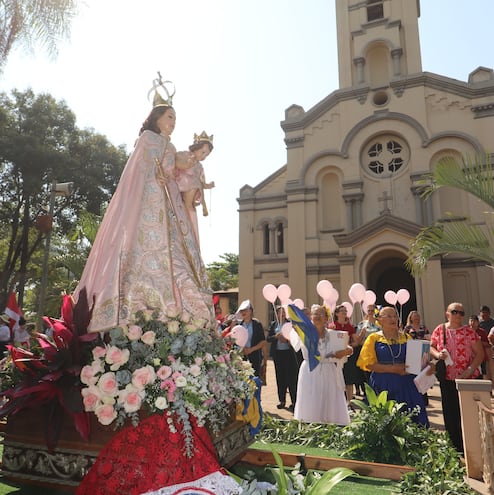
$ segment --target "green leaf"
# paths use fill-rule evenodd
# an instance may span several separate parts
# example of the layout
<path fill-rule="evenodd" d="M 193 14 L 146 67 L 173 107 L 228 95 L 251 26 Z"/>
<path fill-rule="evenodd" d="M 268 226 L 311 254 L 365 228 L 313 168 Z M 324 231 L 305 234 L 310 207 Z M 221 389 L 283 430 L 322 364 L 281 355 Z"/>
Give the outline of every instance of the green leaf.
<path fill-rule="evenodd" d="M 335 486 L 343 480 L 348 477 L 356 474 L 355 472 L 347 468 L 343 468 L 334 468 L 324 473 L 320 480 L 317 481 L 306 493 L 306 495 L 326 495 Z"/>
<path fill-rule="evenodd" d="M 284 469 L 283 461 L 277 451 L 271 446 L 271 451 L 273 455 L 278 466 L 278 468 L 272 468 L 270 469 L 276 479 L 278 488 L 278 495 L 287 495 L 288 491 L 286 475 Z"/>

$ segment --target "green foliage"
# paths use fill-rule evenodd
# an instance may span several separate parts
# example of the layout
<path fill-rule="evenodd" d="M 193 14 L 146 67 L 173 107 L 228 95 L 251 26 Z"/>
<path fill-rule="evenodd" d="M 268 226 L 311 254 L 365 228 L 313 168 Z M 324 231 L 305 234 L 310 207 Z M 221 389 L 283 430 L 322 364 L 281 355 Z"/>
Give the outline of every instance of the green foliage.
<path fill-rule="evenodd" d="M 224 261 L 218 261 L 208 264 L 207 269 L 208 274 L 211 286 L 211 288 L 215 291 L 225 290 L 238 287 L 238 266 L 239 262 L 237 254 L 229 253 L 225 253 L 219 257 Z"/>
<path fill-rule="evenodd" d="M 417 412 L 406 412 L 404 408 L 405 404 L 399 404 L 392 400 L 388 400 L 387 391 L 383 391 L 378 396 L 369 385 L 365 384 L 368 403 L 358 400 L 352 400 L 352 404 L 360 409 L 359 413 L 355 415 L 350 424 L 342 429 L 342 434 L 340 438 L 340 446 L 344 449 L 343 456 L 374 462 L 397 464 L 413 464 L 419 460 L 415 456 L 427 437 L 427 430 L 413 423 L 412 418 Z"/>
<path fill-rule="evenodd" d="M 435 495 L 439 494 L 468 495 L 473 493 L 464 480 L 465 470 L 458 455 L 446 433 L 425 428 L 411 421 L 414 413 L 402 411 L 402 405 L 388 399 L 385 392 L 378 395 L 371 389 L 366 387 L 368 403 L 357 400 L 351 401 L 358 409 L 355 413 L 350 424 L 344 427 L 324 424 L 302 423 L 295 420 L 287 421 L 281 420 L 265 415 L 262 429 L 256 440 L 264 442 L 295 444 L 302 446 L 324 448 L 337 452 L 340 456 L 368 462 L 381 462 L 414 467 L 417 471 L 405 474 L 400 484 L 401 493 L 412 495 L 418 494 Z"/>
<path fill-rule="evenodd" d="M 289 495 L 324 495 L 332 491 L 335 486 L 349 476 L 356 476 L 355 472 L 347 468 L 334 468 L 323 473 L 319 471 L 310 469 L 306 472 L 300 471 L 300 464 L 297 464 L 293 469 L 284 467 L 281 457 L 275 449 L 271 447 L 271 451 L 276 461 L 276 466 L 268 466 L 255 470 L 248 470 L 236 469 L 236 474 L 230 473 L 234 478 L 243 488 L 242 495 L 252 494 L 261 495 L 266 494 Z"/>
<path fill-rule="evenodd" d="M 427 198 L 441 187 L 451 187 L 469 193 L 487 205 L 490 210 L 485 212 L 482 224 L 476 218 L 474 223 L 463 217 L 462 211 L 455 215 L 450 212 L 443 212 L 445 219 L 440 220 L 433 224 L 422 229 L 411 244 L 406 265 L 415 276 L 420 275 L 425 269 L 428 260 L 437 255 L 459 254 L 470 260 L 478 260 L 483 261 L 492 266 L 494 262 L 493 248 L 494 243 L 494 191 L 493 170 L 489 153 L 473 157 L 466 155 L 458 159 L 451 157 L 442 159 L 436 166 L 432 174 L 427 175 L 423 182 L 424 186 L 423 196 Z"/>
<path fill-rule="evenodd" d="M 91 130 L 80 130 L 75 126 L 76 117 L 63 101 L 57 101 L 48 94 L 35 95 L 31 90 L 21 92 L 13 90 L 10 96 L 0 92 L 0 223 L 5 244 L 0 247 L 0 307 L 7 293 L 17 284 L 20 293 L 26 285 L 36 287 L 39 283 L 40 268 L 36 256 L 42 249 L 45 232 L 35 228 L 35 220 L 49 201 L 52 182 L 74 182 L 74 189 L 69 198 L 57 197 L 54 209 L 54 233 L 65 235 L 73 229 L 79 215 L 86 211 L 98 214 L 114 192 L 127 157 L 124 147 L 115 147 L 104 137 Z"/>

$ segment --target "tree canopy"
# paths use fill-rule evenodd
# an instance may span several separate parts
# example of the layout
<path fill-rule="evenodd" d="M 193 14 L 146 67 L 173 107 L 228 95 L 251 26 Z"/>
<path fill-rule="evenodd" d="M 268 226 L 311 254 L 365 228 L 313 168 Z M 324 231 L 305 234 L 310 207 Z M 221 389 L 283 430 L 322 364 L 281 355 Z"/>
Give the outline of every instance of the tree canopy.
<path fill-rule="evenodd" d="M 238 270 L 239 260 L 238 254 L 228 253 L 219 256 L 224 261 L 218 261 L 208 264 L 207 269 L 210 281 L 211 288 L 215 291 L 225 290 L 238 287 Z"/>
<path fill-rule="evenodd" d="M 49 94 L 36 95 L 30 90 L 19 92 L 15 90 L 9 95 L 0 93 L 0 218 L 2 241 L 0 256 L 0 307 L 7 293 L 17 284 L 21 291 L 30 276 L 37 276 L 40 270 L 30 273 L 29 262 L 40 246 L 46 232 L 35 228 L 37 218 L 45 215 L 52 182 L 74 182 L 73 192 L 69 197 L 57 200 L 53 215 L 58 233 L 64 234 L 73 229 L 82 211 L 98 214 L 114 192 L 127 158 L 124 146 L 115 147 L 103 136 L 90 129 L 78 129 L 75 116 L 63 101 L 57 101 Z"/>

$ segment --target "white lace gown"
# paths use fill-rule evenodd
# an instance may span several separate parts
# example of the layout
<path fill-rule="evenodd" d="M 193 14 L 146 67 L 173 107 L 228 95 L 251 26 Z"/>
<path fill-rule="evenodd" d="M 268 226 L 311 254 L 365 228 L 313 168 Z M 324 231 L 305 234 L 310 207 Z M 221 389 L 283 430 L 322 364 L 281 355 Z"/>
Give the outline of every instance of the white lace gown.
<path fill-rule="evenodd" d="M 319 340 L 318 348 L 321 356 L 320 364 L 311 372 L 308 363 L 308 351 L 293 330 L 291 341 L 295 349 L 301 348 L 304 360 L 300 367 L 297 391 L 297 398 L 294 413 L 294 418 L 304 422 L 334 423 L 340 425 L 347 425 L 350 421 L 346 400 L 343 373 L 343 364 L 345 359 L 339 359 L 331 357 L 325 357 L 332 352 L 328 331 L 323 339 Z"/>

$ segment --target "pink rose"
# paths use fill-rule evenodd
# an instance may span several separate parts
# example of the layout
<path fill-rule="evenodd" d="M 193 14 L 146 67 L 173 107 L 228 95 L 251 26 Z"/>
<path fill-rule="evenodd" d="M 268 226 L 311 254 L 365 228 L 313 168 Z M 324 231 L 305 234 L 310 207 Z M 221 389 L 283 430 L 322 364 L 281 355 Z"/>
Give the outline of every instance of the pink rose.
<path fill-rule="evenodd" d="M 132 341 L 136 341 L 136 340 L 140 339 L 143 333 L 141 327 L 137 325 L 131 325 L 128 327 L 127 334 L 127 338 Z"/>
<path fill-rule="evenodd" d="M 225 359 L 224 356 L 220 355 L 216 357 L 216 361 L 219 363 L 225 363 Z"/>
<path fill-rule="evenodd" d="M 196 364 L 199 366 L 201 366 L 203 362 L 203 359 L 200 357 L 196 357 L 194 361 L 195 361 L 195 365 Z"/>
<path fill-rule="evenodd" d="M 107 372 L 102 375 L 99 380 L 97 385 L 100 391 L 105 395 L 113 397 L 117 394 L 118 390 L 118 386 L 116 380 L 115 373 L 111 372 Z"/>
<path fill-rule="evenodd" d="M 127 349 L 121 349 L 115 346 L 112 346 L 108 348 L 105 360 L 106 360 L 106 363 L 110 364 L 110 370 L 114 371 L 118 370 L 122 365 L 128 362 L 130 355 L 130 351 Z"/>
<path fill-rule="evenodd" d="M 83 398 L 84 410 L 89 412 L 90 411 L 95 411 L 96 407 L 101 404 L 100 399 L 100 392 L 98 388 L 94 386 L 90 386 L 90 387 L 81 389 L 81 393 Z"/>
<path fill-rule="evenodd" d="M 93 385 L 97 383 L 98 379 L 95 375 L 100 372 L 102 371 L 100 367 L 91 365 L 87 365 L 82 368 L 80 376 L 81 382 L 85 384 L 86 385 Z"/>
<path fill-rule="evenodd" d="M 100 405 L 96 407 L 95 412 L 99 422 L 104 425 L 108 425 L 112 423 L 116 419 L 117 415 L 115 410 L 112 405 L 104 404 L 105 405 Z"/>
<path fill-rule="evenodd" d="M 191 375 L 195 377 L 199 376 L 201 374 L 201 370 L 200 366 L 194 364 L 190 366 L 189 370 Z"/>
<path fill-rule="evenodd" d="M 153 383 L 156 378 L 156 374 L 153 367 L 149 365 L 138 369 L 133 372 L 132 377 L 132 384 L 139 390 L 143 390 L 146 385 Z"/>
<path fill-rule="evenodd" d="M 165 366 L 160 367 L 156 373 L 157 377 L 162 381 L 167 379 L 171 375 L 172 371 L 171 367 L 167 366 L 163 365 Z"/>
<path fill-rule="evenodd" d="M 147 331 L 141 336 L 141 340 L 146 344 L 151 346 L 152 345 L 154 344 L 155 340 L 155 332 L 151 331 Z"/>
<path fill-rule="evenodd" d="M 142 400 L 144 396 L 144 392 L 139 390 L 130 384 L 128 384 L 125 390 L 120 392 L 118 402 L 121 404 L 123 404 L 125 412 L 128 413 L 136 412 L 140 409 L 142 404 Z"/>
<path fill-rule="evenodd" d="M 99 359 L 103 358 L 106 354 L 107 350 L 106 347 L 97 346 L 92 350 L 93 358 L 95 359 Z"/>

